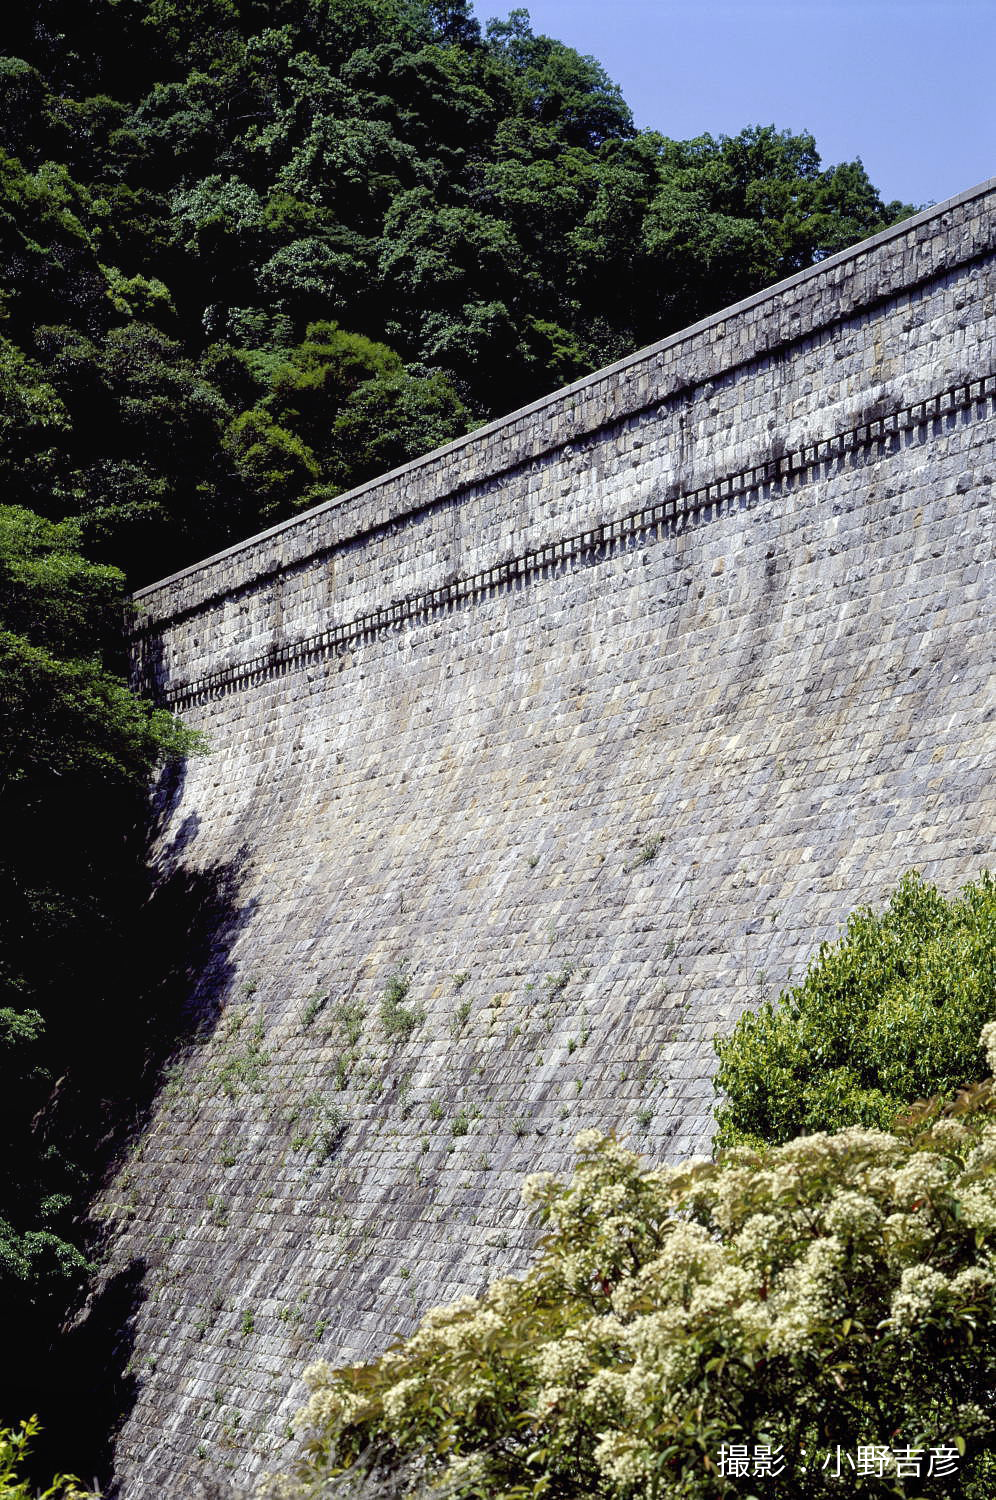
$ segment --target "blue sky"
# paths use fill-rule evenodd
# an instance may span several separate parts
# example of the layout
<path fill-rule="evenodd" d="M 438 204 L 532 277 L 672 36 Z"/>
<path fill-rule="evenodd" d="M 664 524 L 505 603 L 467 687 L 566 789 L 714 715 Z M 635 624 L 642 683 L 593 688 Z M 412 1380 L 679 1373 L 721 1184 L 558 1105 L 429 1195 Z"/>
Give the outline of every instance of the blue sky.
<path fill-rule="evenodd" d="M 881 195 L 922 205 L 943 199 L 996 174 L 996 0 L 683 0 L 536 0 L 526 4 L 534 29 L 595 56 L 619 85 L 639 124 L 682 139 L 707 132 L 737 134 L 745 125 L 774 123 L 780 128 L 813 133 L 825 165 L 860 157 Z M 478 18 L 505 17 L 513 5 L 476 0 Z"/>

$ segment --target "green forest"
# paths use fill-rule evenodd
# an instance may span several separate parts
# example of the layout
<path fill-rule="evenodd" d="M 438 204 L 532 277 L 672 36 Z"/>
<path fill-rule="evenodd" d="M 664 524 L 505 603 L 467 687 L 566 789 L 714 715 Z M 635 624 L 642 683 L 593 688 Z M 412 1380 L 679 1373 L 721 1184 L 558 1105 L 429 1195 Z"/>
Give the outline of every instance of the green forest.
<path fill-rule="evenodd" d="M 126 592 L 328 498 L 898 221 L 914 208 L 881 199 L 859 161 L 824 167 L 812 137 L 763 125 L 682 142 L 635 126 L 625 100 L 597 61 L 533 31 L 524 9 L 483 30 L 463 0 L 21 0 L 6 13 L 0 62 L 0 772 L 0 1045 L 5 1153 L 0 1176 L 0 1307 L 11 1348 L 0 1383 L 0 1425 L 39 1409 L 71 1464 L 100 1417 L 60 1412 L 58 1367 L 72 1389 L 91 1354 L 55 1341 L 90 1265 L 81 1222 L 91 1184 L 140 1115 L 181 1020 L 182 984 L 166 958 L 205 891 L 170 891 L 149 902 L 146 785 L 153 768 L 202 748 L 182 726 L 126 689 L 121 624 Z"/>
<path fill-rule="evenodd" d="M 531 30 L 525 10 L 482 32 L 464 0 L 40 0 L 5 28 L 2 128 L 2 339 L 4 500 L 57 520 L 76 518 L 87 557 L 121 567 L 136 587 L 360 482 L 826 256 L 910 213 L 910 205 L 883 203 L 858 161 L 824 169 L 811 137 L 755 126 L 734 138 L 676 141 L 635 128 L 624 100 L 597 62 Z"/>

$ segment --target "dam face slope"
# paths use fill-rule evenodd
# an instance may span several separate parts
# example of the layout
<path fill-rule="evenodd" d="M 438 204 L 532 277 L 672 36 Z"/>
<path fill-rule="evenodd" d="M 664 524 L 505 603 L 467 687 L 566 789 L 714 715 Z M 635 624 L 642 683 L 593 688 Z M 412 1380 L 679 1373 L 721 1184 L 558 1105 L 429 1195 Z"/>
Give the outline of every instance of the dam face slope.
<path fill-rule="evenodd" d="M 277 1464 L 303 1390 L 294 1378 L 308 1362 L 373 1357 L 426 1310 L 526 1265 L 536 1232 L 518 1203 L 525 1173 L 569 1170 L 579 1129 L 611 1129 L 649 1156 L 675 1158 L 709 1149 L 714 1034 L 795 975 L 858 903 L 879 903 L 910 866 L 951 890 L 994 860 L 992 488 L 996 399 L 993 181 L 380 480 L 141 592 L 133 648 L 135 678 L 206 734 L 211 750 L 160 791 L 162 830 L 154 855 L 162 880 L 226 891 L 207 949 L 190 961 L 192 1025 L 142 1133 L 98 1204 L 109 1234 L 104 1284 L 142 1283 L 129 1328 L 135 1398 L 116 1442 L 121 1497 L 193 1496 Z"/>

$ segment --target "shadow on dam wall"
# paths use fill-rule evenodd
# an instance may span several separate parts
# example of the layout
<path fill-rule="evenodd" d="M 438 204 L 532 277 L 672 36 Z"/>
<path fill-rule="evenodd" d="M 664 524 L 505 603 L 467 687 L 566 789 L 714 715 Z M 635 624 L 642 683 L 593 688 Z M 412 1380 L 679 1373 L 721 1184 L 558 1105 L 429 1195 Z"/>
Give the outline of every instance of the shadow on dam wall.
<path fill-rule="evenodd" d="M 126 1166 L 129 1151 L 139 1150 L 158 1095 L 168 1083 L 171 1066 L 211 1038 L 232 981 L 227 950 L 252 914 L 254 902 L 239 903 L 247 852 L 240 848 L 231 859 L 197 870 L 181 863 L 197 833 L 197 817 L 187 816 L 164 848 L 156 871 L 146 871 L 145 889 L 135 893 L 139 919 L 103 961 L 112 978 L 110 1005 L 99 1032 L 74 1060 L 74 1070 L 57 1084 L 40 1129 L 42 1150 L 54 1149 L 78 1162 L 91 1195 Z M 87 1225 L 86 1252 L 98 1271 L 85 1300 L 60 1327 L 65 1309 L 53 1303 L 47 1310 L 25 1305 L 4 1330 L 8 1356 L 0 1382 L 0 1422 L 15 1422 L 35 1411 L 43 1427 L 33 1446 L 32 1469 L 37 1480 L 67 1466 L 110 1497 L 114 1434 L 133 1408 L 138 1380 L 133 1364 L 135 1319 L 148 1295 L 149 1256 L 137 1255 L 101 1274 L 108 1229 L 98 1214 Z M 184 765 L 163 772 L 150 819 L 150 836 L 161 834 L 182 791 Z"/>

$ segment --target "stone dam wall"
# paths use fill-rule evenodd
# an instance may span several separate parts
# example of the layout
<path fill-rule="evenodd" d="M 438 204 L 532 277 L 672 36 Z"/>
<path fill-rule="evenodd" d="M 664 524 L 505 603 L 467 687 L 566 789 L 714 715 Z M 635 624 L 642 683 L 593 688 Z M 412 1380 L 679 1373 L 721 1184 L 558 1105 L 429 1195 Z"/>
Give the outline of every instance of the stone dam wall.
<path fill-rule="evenodd" d="M 949 891 L 995 861 L 992 488 L 996 402 L 995 180 L 417 462 L 140 593 L 134 676 L 208 736 L 211 751 L 161 790 L 162 832 L 154 854 L 163 878 L 223 884 L 227 903 L 206 956 L 189 962 L 201 1033 L 173 1061 L 144 1130 L 97 1205 L 109 1235 L 105 1282 L 138 1274 L 142 1290 L 129 1330 L 136 1398 L 116 1441 L 120 1497 L 196 1496 L 217 1479 L 242 1484 L 283 1457 L 306 1363 L 372 1357 L 432 1306 L 527 1265 L 535 1231 L 518 1203 L 526 1172 L 569 1169 L 580 1128 L 612 1129 L 649 1156 L 675 1158 L 709 1149 L 713 1039 L 762 994 L 775 994 L 858 903 L 880 903 L 904 870 L 916 866 Z"/>

